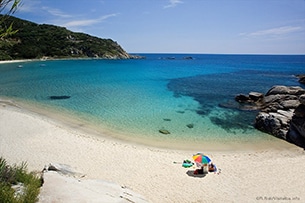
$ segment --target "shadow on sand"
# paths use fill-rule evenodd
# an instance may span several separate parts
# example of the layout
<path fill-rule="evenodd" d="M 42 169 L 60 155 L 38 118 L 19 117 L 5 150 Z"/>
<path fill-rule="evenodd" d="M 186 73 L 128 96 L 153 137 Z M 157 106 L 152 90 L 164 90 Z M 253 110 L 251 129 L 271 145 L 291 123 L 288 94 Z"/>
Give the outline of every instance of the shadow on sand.
<path fill-rule="evenodd" d="M 193 177 L 198 178 L 202 178 L 206 176 L 206 174 L 194 174 L 194 171 L 196 170 L 188 170 L 186 173 L 187 175 Z"/>

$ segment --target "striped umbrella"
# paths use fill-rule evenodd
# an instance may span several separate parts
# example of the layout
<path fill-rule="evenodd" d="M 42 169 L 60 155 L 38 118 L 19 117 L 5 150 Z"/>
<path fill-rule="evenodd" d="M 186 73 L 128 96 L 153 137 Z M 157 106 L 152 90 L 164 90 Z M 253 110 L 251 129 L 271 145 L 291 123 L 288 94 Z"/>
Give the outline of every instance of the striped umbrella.
<path fill-rule="evenodd" d="M 200 166 L 204 165 L 205 164 L 209 164 L 211 161 L 211 159 L 207 156 L 201 153 L 196 153 L 198 154 L 193 155 L 193 159 L 196 164 Z"/>

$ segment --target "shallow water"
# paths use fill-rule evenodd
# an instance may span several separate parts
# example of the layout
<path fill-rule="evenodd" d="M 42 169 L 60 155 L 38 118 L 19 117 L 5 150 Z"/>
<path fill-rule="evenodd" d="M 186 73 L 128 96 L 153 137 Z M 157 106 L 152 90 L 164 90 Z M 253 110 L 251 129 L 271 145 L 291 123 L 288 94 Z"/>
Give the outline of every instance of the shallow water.
<path fill-rule="evenodd" d="M 305 56 L 237 55 L 203 55 L 161 54 L 139 54 L 147 56 L 145 60 L 64 60 L 25 62 L 25 63 L 0 64 L 0 96 L 3 96 L 41 104 L 47 108 L 55 108 L 64 113 L 76 116 L 86 121 L 116 134 L 122 134 L 140 139 L 173 140 L 179 140 L 191 142 L 211 141 L 222 142 L 254 142 L 273 138 L 252 128 L 256 112 L 246 112 L 235 109 L 222 108 L 223 104 L 237 105 L 234 100 L 234 96 L 239 93 L 248 93 L 252 91 L 265 92 L 274 85 L 284 85 L 301 86 L 293 75 L 304 73 L 305 67 Z M 166 135 L 159 133 L 160 129 L 168 130 L 170 134 Z M 189 60 L 184 58 L 189 56 L 193 58 Z"/>

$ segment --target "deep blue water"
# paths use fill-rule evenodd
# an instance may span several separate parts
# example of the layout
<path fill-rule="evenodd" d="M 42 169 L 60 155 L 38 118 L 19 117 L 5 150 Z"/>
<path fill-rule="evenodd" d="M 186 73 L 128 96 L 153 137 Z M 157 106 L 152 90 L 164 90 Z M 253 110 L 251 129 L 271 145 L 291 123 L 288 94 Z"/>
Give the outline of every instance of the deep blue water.
<path fill-rule="evenodd" d="M 6 64 L 0 64 L 0 96 L 9 97 L 39 103 L 52 108 L 56 108 L 67 113 L 74 113 L 83 119 L 116 133 L 123 133 L 128 136 L 151 137 L 159 137 L 166 136 L 159 133 L 159 129 L 167 129 L 170 133 L 166 138 L 196 140 L 233 140 L 261 138 L 266 135 L 254 129 L 253 124 L 256 112 L 244 112 L 236 109 L 222 108 L 223 104 L 230 104 L 235 105 L 234 96 L 240 93 L 247 93 L 254 91 L 265 93 L 274 85 L 301 86 L 294 75 L 305 73 L 305 55 L 231 55 L 187 54 L 139 54 L 147 58 L 142 60 L 67 60 L 42 61 Z M 71 98 L 58 100 L 51 100 L 49 96 L 68 96 Z M 184 57 L 193 57 L 188 60 Z M 22 64 L 22 68 L 17 67 Z"/>

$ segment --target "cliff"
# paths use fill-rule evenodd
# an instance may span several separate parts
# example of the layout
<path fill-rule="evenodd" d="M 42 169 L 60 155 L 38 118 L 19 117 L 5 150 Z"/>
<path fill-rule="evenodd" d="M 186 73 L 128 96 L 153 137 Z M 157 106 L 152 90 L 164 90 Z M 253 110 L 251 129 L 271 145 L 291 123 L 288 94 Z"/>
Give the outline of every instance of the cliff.
<path fill-rule="evenodd" d="M 130 55 L 116 42 L 111 39 L 103 39 L 86 34 L 73 32 L 62 27 L 44 24 L 38 24 L 17 18 L 11 16 L 5 19 L 5 25 L 0 25 L 3 27 L 13 24 L 13 29 L 18 31 L 17 33 L 9 37 L 0 39 L 0 60 L 29 59 L 52 58 L 92 58 L 115 59 L 127 59 L 140 58 L 142 57 Z"/>

